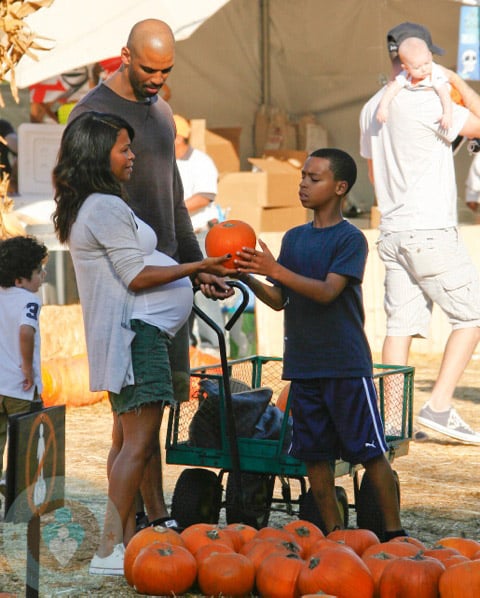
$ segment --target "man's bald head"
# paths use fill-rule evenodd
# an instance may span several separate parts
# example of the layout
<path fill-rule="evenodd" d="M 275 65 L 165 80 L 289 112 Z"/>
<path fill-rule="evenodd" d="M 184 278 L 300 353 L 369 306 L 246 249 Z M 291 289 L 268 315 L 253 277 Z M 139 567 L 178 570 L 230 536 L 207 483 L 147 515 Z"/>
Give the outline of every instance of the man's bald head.
<path fill-rule="evenodd" d="M 175 42 L 173 33 L 168 24 L 163 21 L 155 19 L 146 19 L 135 24 L 131 30 L 126 44 L 131 52 L 138 52 L 147 47 L 153 50 L 157 50 L 162 51 L 173 47 Z"/>
<path fill-rule="evenodd" d="M 170 27 L 163 21 L 155 19 L 146 19 L 135 24 L 131 30 L 126 44 L 121 51 L 122 65 L 118 72 L 120 76 L 118 80 L 111 81 L 110 85 L 118 94 L 127 99 L 134 99 L 141 101 L 155 97 L 164 84 L 174 65 L 175 55 L 175 42 L 173 33 Z"/>

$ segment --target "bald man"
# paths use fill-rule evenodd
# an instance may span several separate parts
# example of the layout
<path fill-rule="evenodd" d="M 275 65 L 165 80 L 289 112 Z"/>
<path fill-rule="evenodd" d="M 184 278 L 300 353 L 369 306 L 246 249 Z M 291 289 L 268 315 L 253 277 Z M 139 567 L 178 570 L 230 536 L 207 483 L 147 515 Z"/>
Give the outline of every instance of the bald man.
<path fill-rule="evenodd" d="M 76 106 L 70 116 L 69 121 L 84 112 L 93 110 L 121 115 L 136 130 L 131 149 L 136 156 L 134 169 L 130 181 L 125 184 L 129 199 L 129 203 L 135 213 L 155 230 L 158 240 L 157 249 L 181 263 L 201 260 L 203 256 L 192 227 L 191 220 L 184 202 L 183 189 L 176 163 L 174 144 L 176 134 L 171 107 L 158 95 L 174 66 L 175 54 L 174 34 L 165 22 L 154 19 L 148 19 L 134 24 L 126 44 L 121 50 L 121 66 L 112 75 L 89 92 Z M 160 450 L 158 446 L 154 457 L 149 464 L 142 488 L 142 494 L 150 521 L 174 527 L 177 523 L 169 518 L 163 495 Z M 189 400 L 189 336 L 187 323 L 173 340 L 170 356 L 176 400 Z M 232 295 L 234 291 L 222 279 L 202 273 L 193 283 L 200 284 L 203 294 L 213 298 L 225 298 Z M 107 468 L 111 467 L 117 452 L 121 447 L 121 430 L 114 430 L 117 441 L 109 456 Z"/>

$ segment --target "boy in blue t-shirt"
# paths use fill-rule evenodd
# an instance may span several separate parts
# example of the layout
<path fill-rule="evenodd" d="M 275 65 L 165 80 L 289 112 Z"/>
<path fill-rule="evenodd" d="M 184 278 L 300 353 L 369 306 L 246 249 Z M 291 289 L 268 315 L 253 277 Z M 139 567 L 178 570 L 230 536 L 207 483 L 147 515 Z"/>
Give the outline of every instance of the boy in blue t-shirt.
<path fill-rule="evenodd" d="M 371 353 L 364 330 L 364 313 L 361 287 L 368 250 L 366 238 L 361 231 L 342 217 L 342 205 L 356 178 L 357 169 L 354 160 L 340 149 L 326 148 L 317 150 L 309 155 L 302 170 L 299 197 L 302 206 L 314 210 L 313 222 L 290 229 L 283 238 L 279 257 L 277 261 L 265 244 L 259 240 L 262 252 L 249 247 L 238 253 L 237 265 L 240 280 L 246 283 L 259 299 L 274 309 L 285 311 L 283 378 L 291 381 L 293 435 L 290 453 L 305 463 L 311 488 L 327 531 L 344 527 L 336 499 L 334 473 L 330 464 L 339 458 L 354 464 L 362 463 L 376 491 L 384 517 L 385 539 L 407 535 L 401 526 L 396 486 L 392 470 L 385 454 L 387 447 L 378 408 L 376 390 L 372 379 L 373 369 Z M 247 274 L 267 275 L 270 286 Z"/>

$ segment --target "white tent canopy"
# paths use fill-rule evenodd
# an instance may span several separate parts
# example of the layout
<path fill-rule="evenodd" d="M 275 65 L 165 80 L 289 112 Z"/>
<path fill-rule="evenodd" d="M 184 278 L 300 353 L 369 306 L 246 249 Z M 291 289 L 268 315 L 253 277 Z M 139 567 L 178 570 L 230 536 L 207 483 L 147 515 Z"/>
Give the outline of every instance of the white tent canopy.
<path fill-rule="evenodd" d="M 243 167 L 248 167 L 247 157 L 255 155 L 253 130 L 256 112 L 262 103 L 265 73 L 269 73 L 269 100 L 272 105 L 285 111 L 293 117 L 312 113 L 328 132 L 328 143 L 352 153 L 359 166 L 359 178 L 352 195 L 357 204 L 366 210 L 373 202 L 373 190 L 368 180 L 366 162 L 359 157 L 359 115 L 363 103 L 377 91 L 390 74 L 390 65 L 386 45 L 386 33 L 392 27 L 404 21 L 421 23 L 430 29 L 434 43 L 445 49 L 445 56 L 435 57 L 440 64 L 455 69 L 457 60 L 460 2 L 449 0 L 339 0 L 263 0 L 268 6 L 268 49 L 265 53 L 268 66 L 262 65 L 263 37 L 261 22 L 261 2 L 257 0 L 231 0 L 192 36 L 177 46 L 176 64 L 168 82 L 173 95 L 169 101 L 174 111 L 191 118 L 206 118 L 209 128 L 242 126 L 241 155 Z M 463 147 L 456 158 L 459 196 L 463 198 L 464 184 L 470 157 Z M 480 82 L 470 82 L 475 89 L 480 89 Z"/>
<path fill-rule="evenodd" d="M 386 31 L 400 22 L 411 21 L 426 25 L 431 31 L 434 42 L 445 49 L 445 55 L 437 59 L 444 66 L 456 68 L 460 2 L 448 0 L 229 0 L 55 0 L 51 8 L 39 10 L 28 19 L 35 32 L 57 39 L 56 49 L 39 54 L 39 63 L 23 58 L 18 69 L 18 83 L 21 87 L 85 64 L 117 55 L 133 23 L 145 17 L 159 17 L 170 24 L 178 39 L 175 66 L 168 81 L 172 94 L 170 101 L 173 110 L 190 118 L 206 118 L 208 128 L 241 127 L 241 158 L 243 167 L 248 168 L 247 158 L 254 155 L 253 135 L 255 115 L 264 101 L 294 116 L 312 113 L 328 132 L 328 142 L 351 153 L 359 164 L 359 178 L 353 193 L 356 203 L 368 209 L 373 197 L 365 166 L 359 155 L 358 117 L 363 103 L 389 77 L 390 67 L 386 47 Z M 470 159 L 463 147 L 456 158 L 459 195 L 463 196 L 463 185 Z M 185 40 L 188 24 L 199 28 Z M 480 83 L 472 82 L 475 90 Z"/>
<path fill-rule="evenodd" d="M 55 0 L 50 7 L 40 9 L 25 19 L 35 34 L 49 38 L 55 42 L 38 41 L 46 46 L 54 48 L 44 52 L 37 51 L 38 62 L 27 56 L 22 57 L 16 70 L 16 80 L 18 87 L 22 88 L 75 68 L 119 55 L 121 49 L 133 24 L 145 18 L 158 18 L 167 22 L 171 27 L 177 40 L 186 39 L 207 19 L 229 0 Z"/>

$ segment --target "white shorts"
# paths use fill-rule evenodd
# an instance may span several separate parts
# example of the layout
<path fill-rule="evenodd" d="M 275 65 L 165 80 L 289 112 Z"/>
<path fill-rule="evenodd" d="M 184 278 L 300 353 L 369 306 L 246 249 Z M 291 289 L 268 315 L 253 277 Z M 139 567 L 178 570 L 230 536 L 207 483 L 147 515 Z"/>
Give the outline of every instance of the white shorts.
<path fill-rule="evenodd" d="M 452 228 L 433 230 L 419 230 L 382 234 L 378 242 L 378 253 L 386 268 L 384 305 L 387 318 L 387 336 L 427 336 L 432 313 L 433 303 L 437 304 L 447 316 L 453 329 L 457 329 L 480 326 L 480 280 L 479 275 L 460 237 L 457 228 Z"/>

